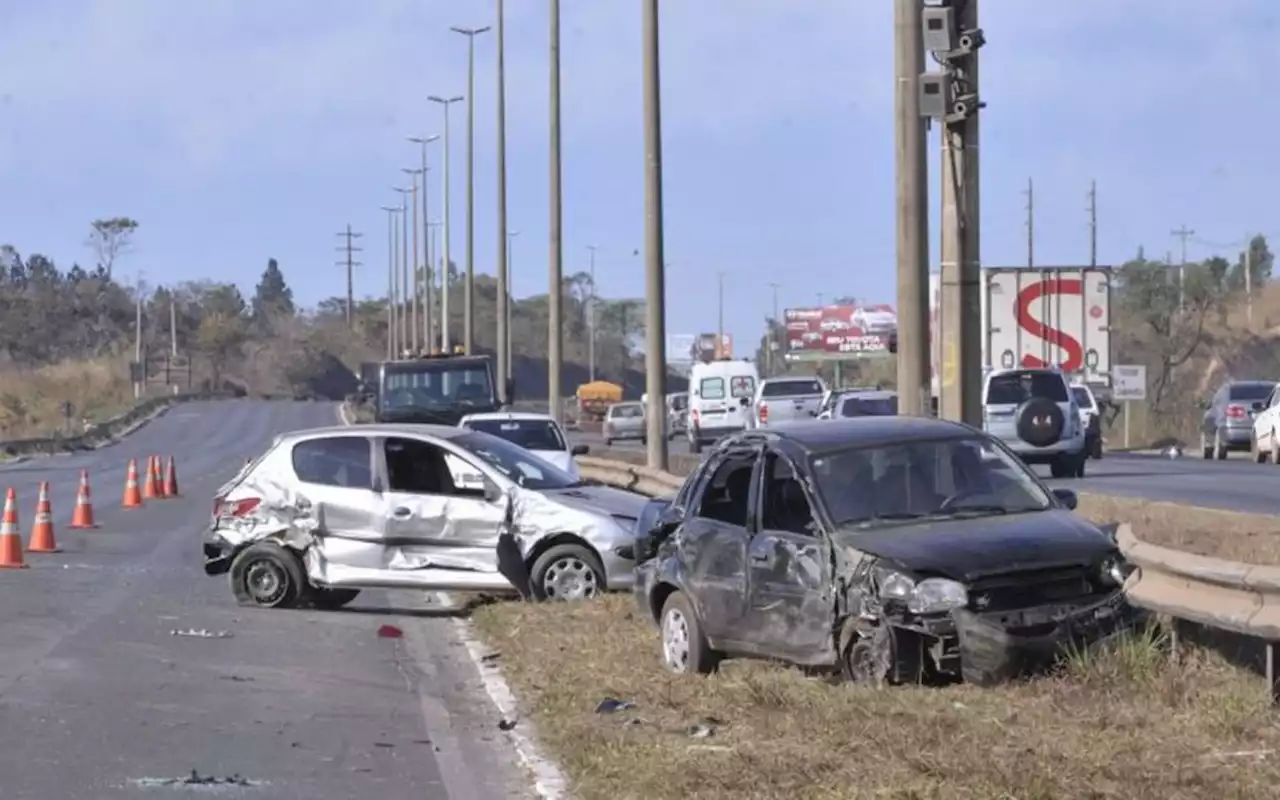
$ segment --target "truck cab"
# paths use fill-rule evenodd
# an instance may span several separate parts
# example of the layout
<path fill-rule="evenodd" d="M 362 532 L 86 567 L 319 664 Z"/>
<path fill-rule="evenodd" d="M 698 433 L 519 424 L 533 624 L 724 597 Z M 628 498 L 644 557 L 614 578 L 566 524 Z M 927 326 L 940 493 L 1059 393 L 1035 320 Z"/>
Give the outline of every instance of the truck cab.
<path fill-rule="evenodd" d="M 373 422 L 399 422 L 456 426 L 464 416 L 499 411 L 504 404 L 495 381 L 492 359 L 484 355 L 433 354 L 376 363 L 376 377 L 373 363 L 362 368 L 362 393 L 373 408 Z M 514 399 L 514 381 L 508 380 L 505 394 L 508 402 Z"/>

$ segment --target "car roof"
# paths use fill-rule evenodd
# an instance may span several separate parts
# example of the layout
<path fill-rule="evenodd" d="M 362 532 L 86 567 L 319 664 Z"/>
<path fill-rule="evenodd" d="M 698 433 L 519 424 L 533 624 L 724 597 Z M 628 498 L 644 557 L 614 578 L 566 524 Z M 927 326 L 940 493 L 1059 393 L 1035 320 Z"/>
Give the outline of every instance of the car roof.
<path fill-rule="evenodd" d="M 764 438 L 775 438 L 781 443 L 788 443 L 807 451 L 818 451 L 884 443 L 905 443 L 955 438 L 959 436 L 986 435 L 976 429 L 958 422 L 927 417 L 901 416 L 872 416 L 826 420 L 808 420 L 775 424 L 766 429 L 735 435 L 730 440 L 738 441 Z"/>
<path fill-rule="evenodd" d="M 531 421 L 554 422 L 553 418 L 548 414 L 533 412 L 509 411 L 497 411 L 495 412 L 484 412 L 466 415 L 461 419 L 459 423 L 471 421 L 493 421 L 497 420 L 518 421 Z"/>
<path fill-rule="evenodd" d="M 318 438 L 337 437 L 361 437 L 415 435 L 423 435 L 446 439 L 452 439 L 473 432 L 458 427 L 442 425 L 401 423 L 376 423 L 378 424 L 337 425 L 292 431 L 279 436 L 276 443 L 297 442 Z"/>

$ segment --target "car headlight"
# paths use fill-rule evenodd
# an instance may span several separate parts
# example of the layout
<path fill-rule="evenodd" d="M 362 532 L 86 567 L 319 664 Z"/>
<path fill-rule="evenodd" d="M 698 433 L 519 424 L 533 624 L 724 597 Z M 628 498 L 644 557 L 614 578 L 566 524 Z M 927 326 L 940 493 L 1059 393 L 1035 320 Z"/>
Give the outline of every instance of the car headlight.
<path fill-rule="evenodd" d="M 1131 570 L 1125 562 L 1118 556 L 1109 556 L 1099 564 L 1099 580 L 1105 586 L 1111 586 L 1118 587 L 1123 585 Z"/>
<path fill-rule="evenodd" d="M 941 578 L 928 578 L 917 583 L 905 575 L 895 572 L 883 573 L 880 583 L 880 599 L 904 602 L 911 613 L 916 614 L 938 613 L 966 607 L 969 601 L 967 590 L 963 584 L 949 579 Z"/>

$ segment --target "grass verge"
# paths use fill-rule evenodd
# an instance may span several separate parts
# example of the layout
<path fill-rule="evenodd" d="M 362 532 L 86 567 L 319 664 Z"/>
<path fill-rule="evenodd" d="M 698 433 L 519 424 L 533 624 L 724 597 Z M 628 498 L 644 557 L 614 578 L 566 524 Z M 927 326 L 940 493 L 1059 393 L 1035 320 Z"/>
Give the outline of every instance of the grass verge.
<path fill-rule="evenodd" d="M 94 361 L 73 361 L 29 369 L 10 368 L 0 371 L 0 438 L 9 439 L 48 436 L 57 431 L 78 432 L 83 429 L 83 419 L 98 422 L 124 411 L 134 403 L 127 363 L 117 359 Z M 62 411 L 62 404 L 68 401 L 74 406 L 70 427 Z"/>
<path fill-rule="evenodd" d="M 1280 565 L 1280 517 L 1248 514 L 1169 503 L 1091 494 L 1082 494 L 1077 512 L 1097 523 L 1121 521 L 1128 522 L 1138 538 L 1151 543 L 1197 554 L 1261 565 Z"/>
<path fill-rule="evenodd" d="M 1153 637 L 1136 637 L 1101 652 L 1075 658 L 1059 675 L 997 689 L 900 687 L 882 689 L 844 685 L 764 663 L 730 662 L 712 678 L 674 677 L 660 668 L 656 630 L 626 595 L 573 604 L 500 603 L 477 610 L 474 620 L 537 728 L 539 740 L 564 768 L 578 798 L 805 798 L 1023 798 L 1271 798 L 1280 779 L 1280 729 L 1269 709 L 1262 681 L 1205 651 L 1192 651 L 1175 665 Z M 600 714 L 596 705 L 610 698 L 635 703 L 632 709 Z"/>

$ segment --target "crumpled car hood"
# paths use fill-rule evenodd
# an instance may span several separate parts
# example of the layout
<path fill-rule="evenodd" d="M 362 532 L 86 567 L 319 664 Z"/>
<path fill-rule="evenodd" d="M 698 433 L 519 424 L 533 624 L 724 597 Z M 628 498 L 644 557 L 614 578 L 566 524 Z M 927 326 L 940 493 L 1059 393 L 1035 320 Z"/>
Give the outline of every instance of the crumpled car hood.
<path fill-rule="evenodd" d="M 632 520 L 636 519 L 648 500 L 645 496 L 612 487 L 597 485 L 585 485 L 567 489 L 544 491 L 542 494 L 558 503 L 577 510 L 589 510 L 596 509 L 612 515 L 625 517 Z"/>

